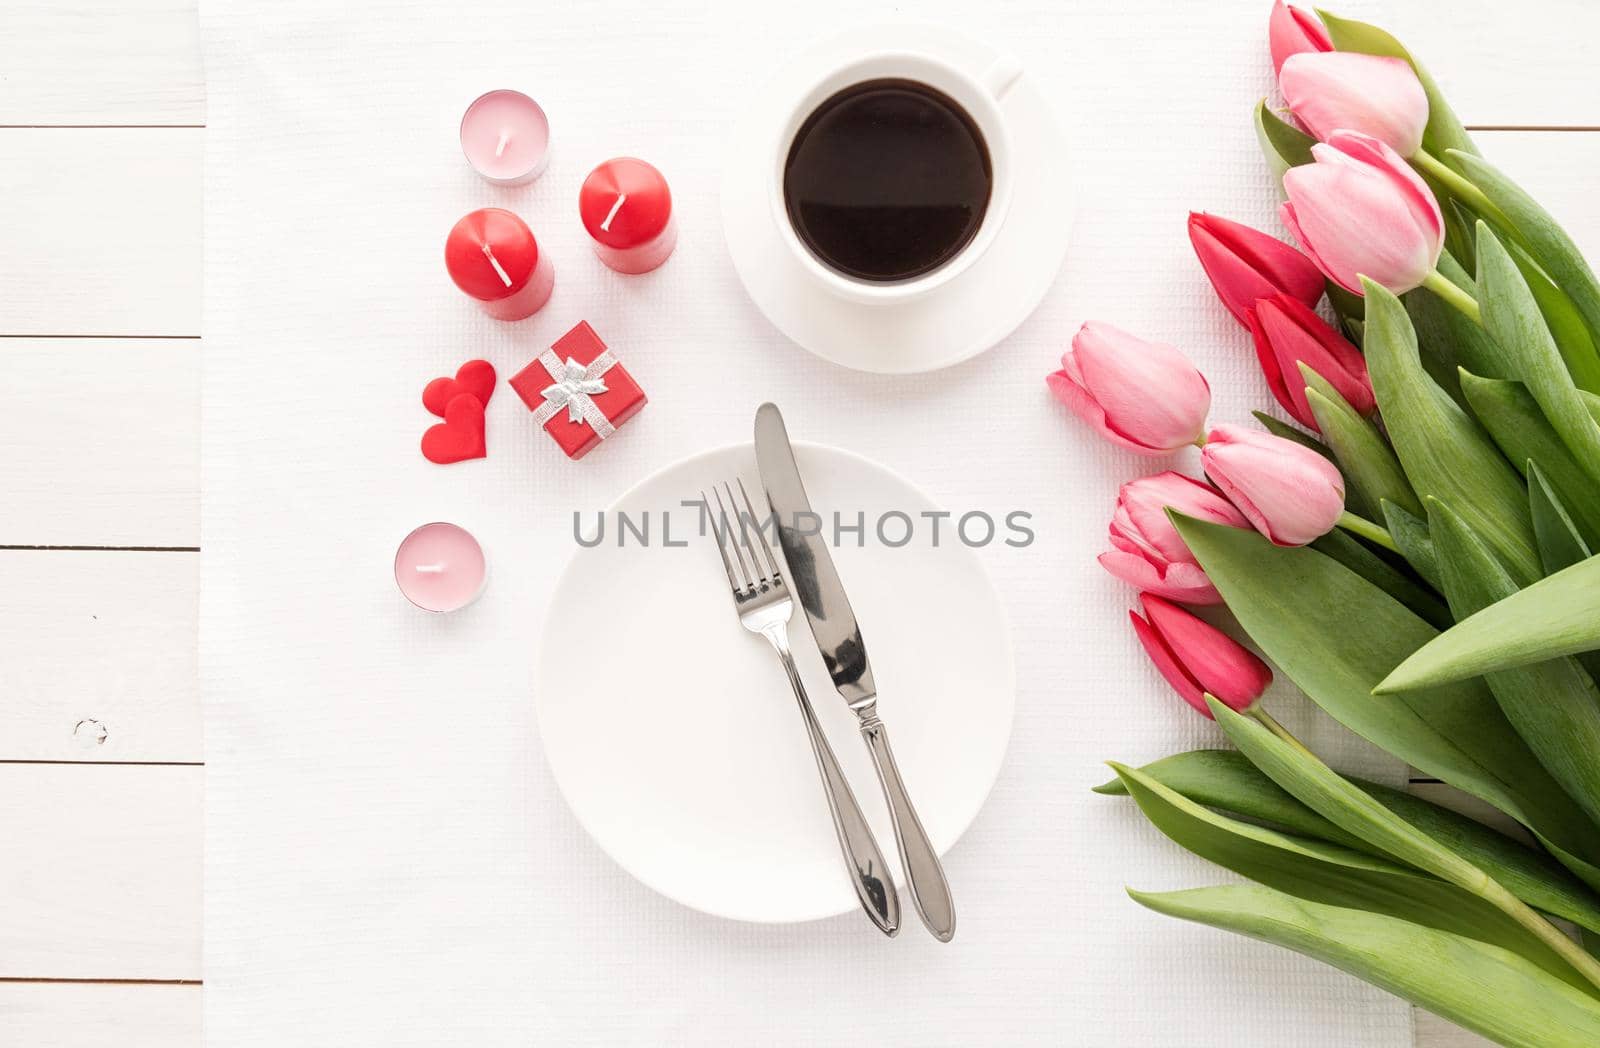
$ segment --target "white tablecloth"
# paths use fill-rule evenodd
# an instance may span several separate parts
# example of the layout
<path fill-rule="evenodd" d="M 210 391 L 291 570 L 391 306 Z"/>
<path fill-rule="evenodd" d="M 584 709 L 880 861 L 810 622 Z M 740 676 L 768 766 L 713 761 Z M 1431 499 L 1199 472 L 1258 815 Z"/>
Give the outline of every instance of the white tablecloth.
<path fill-rule="evenodd" d="M 1241 420 L 1268 399 L 1243 333 L 1214 301 L 1183 234 L 1191 206 L 1268 225 L 1273 191 L 1255 150 L 1248 110 L 1268 85 L 1264 0 L 1199 4 L 925 3 L 915 9 L 1011 49 L 1054 100 L 1074 143 L 1081 210 L 1068 263 L 1044 305 L 1011 339 L 972 363 L 930 376 L 874 377 L 827 366 L 784 340 L 746 300 L 721 244 L 717 201 L 722 135 L 750 85 L 801 43 L 855 21 L 896 16 L 901 5 L 834 0 L 787 4 L 325 2 L 203 3 L 208 89 L 203 673 L 208 717 L 206 1003 L 209 1043 L 220 1047 L 758 1044 L 1262 1046 L 1308 1043 L 1387 1048 L 1410 1044 L 1409 1009 L 1348 977 L 1274 948 L 1145 913 L 1121 893 L 1231 880 L 1160 837 L 1127 802 L 1090 795 L 1108 757 L 1138 762 L 1220 738 L 1160 684 L 1126 626 L 1132 593 L 1094 565 L 1117 483 L 1153 466 L 1099 443 L 1048 397 L 1042 379 L 1081 320 L 1098 317 L 1189 348 L 1211 375 L 1216 419 Z M 1038 542 L 983 551 L 1015 623 L 1020 688 L 1011 756 L 987 807 L 947 860 L 962 915 L 957 942 L 943 947 L 914 927 L 886 942 L 856 914 L 802 927 L 749 927 L 687 911 L 634 882 L 584 836 L 554 790 L 531 716 L 531 653 L 551 585 L 571 548 L 571 512 L 598 508 L 645 474 L 697 449 L 747 439 L 754 406 L 779 401 L 796 432 L 875 456 L 954 509 L 1032 510 Z M 592 321 L 651 395 L 648 409 L 586 461 L 567 462 L 503 385 L 489 409 L 489 459 L 441 469 L 417 455 L 423 381 L 477 355 L 509 374 L 581 318 Z M 461 212 L 491 203 L 526 214 L 557 263 L 556 297 L 533 321 L 508 326 L 481 317 L 444 277 L 441 238 Z M 588 166 L 616 153 L 648 157 L 672 180 L 683 238 L 674 258 L 650 278 L 617 278 L 589 254 L 573 203 Z M 454 134 L 463 106 L 485 88 L 511 85 L 535 94 L 551 112 L 557 150 L 549 172 L 527 189 L 489 188 L 462 162 Z M 494 564 L 487 596 L 465 614 L 430 618 L 402 602 L 389 579 L 394 545 L 412 525 L 455 519 L 481 536 Z M 1400 774 L 1286 692 L 1274 710 L 1345 767 L 1392 778 Z"/>

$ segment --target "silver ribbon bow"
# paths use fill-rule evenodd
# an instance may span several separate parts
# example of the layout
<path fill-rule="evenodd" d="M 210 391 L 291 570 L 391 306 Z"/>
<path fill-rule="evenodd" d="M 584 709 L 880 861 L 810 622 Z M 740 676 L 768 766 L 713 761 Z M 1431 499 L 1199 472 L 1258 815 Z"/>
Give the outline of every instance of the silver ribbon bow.
<path fill-rule="evenodd" d="M 593 401 L 592 395 L 607 392 L 603 377 L 618 361 L 608 349 L 586 366 L 579 364 L 570 356 L 563 363 L 552 350 L 547 349 L 537 359 L 554 380 L 553 384 L 542 390 L 543 403 L 533 413 L 534 422 L 541 427 L 565 408 L 571 423 L 579 424 L 587 422 L 602 440 L 615 433 L 615 428 Z"/>

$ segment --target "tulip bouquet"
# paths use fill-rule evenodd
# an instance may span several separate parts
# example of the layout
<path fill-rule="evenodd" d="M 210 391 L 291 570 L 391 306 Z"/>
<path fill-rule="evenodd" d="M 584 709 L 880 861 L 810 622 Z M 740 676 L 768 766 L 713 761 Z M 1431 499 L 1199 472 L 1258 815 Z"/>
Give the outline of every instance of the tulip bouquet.
<path fill-rule="evenodd" d="M 1190 215 L 1189 239 L 1222 303 L 1248 332 L 1271 393 L 1296 426 L 1258 412 L 1262 429 L 1211 423 L 1207 380 L 1180 352 L 1097 322 L 1084 325 L 1048 384 L 1057 397 L 1109 441 L 1153 457 L 1198 444 L 1203 478 L 1168 470 L 1122 486 L 1101 565 L 1142 592 L 1131 626 L 1153 663 L 1189 705 L 1217 721 L 1237 750 L 1182 752 L 1137 769 L 1119 764 L 1101 793 L 1127 795 L 1173 841 L 1257 883 L 1133 897 L 1148 908 L 1277 943 L 1326 961 L 1509 1046 L 1600 1045 L 1600 860 L 1600 520 L 1600 282 L 1562 228 L 1522 189 L 1483 159 L 1429 77 L 1393 36 L 1371 26 L 1276 4 L 1268 35 L 1287 114 L 1256 108 L 1257 135 L 1283 188 L 1282 220 L 1301 248 L 1216 215 Z M 1325 712 L 1402 761 L 1496 807 L 1527 830 L 1517 838 L 1414 796 L 1336 773 L 1261 707 L 1273 671 L 1261 657 L 1183 606 L 1217 605 Z"/>

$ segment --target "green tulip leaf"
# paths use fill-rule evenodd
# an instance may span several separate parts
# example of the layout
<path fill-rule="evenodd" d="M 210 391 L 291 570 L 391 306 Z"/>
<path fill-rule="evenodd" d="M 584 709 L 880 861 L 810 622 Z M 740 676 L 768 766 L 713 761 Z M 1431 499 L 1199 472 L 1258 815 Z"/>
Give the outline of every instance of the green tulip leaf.
<path fill-rule="evenodd" d="M 1316 437 L 1306 433 L 1294 426 L 1262 411 L 1252 411 L 1252 415 L 1272 434 L 1290 440 L 1316 452 L 1331 461 L 1337 463 L 1331 450 L 1319 441 Z"/>
<path fill-rule="evenodd" d="M 1426 521 L 1389 502 L 1382 502 L 1381 508 L 1386 528 L 1410 566 L 1436 590 L 1441 586 L 1436 557 Z"/>
<path fill-rule="evenodd" d="M 1422 364 L 1429 377 L 1458 403 L 1462 403 L 1457 371 L 1461 366 L 1474 373 L 1496 377 L 1509 377 L 1499 348 L 1479 324 L 1426 288 L 1419 288 L 1402 296 L 1417 337 Z M 1476 298 L 1476 286 L 1472 278 L 1447 251 L 1441 255 L 1437 268 L 1445 277 Z"/>
<path fill-rule="evenodd" d="M 1544 578 L 1477 612 L 1421 646 L 1390 672 L 1377 688 L 1381 692 L 1402 692 L 1470 678 L 1480 674 L 1600 649 L 1600 557 L 1593 557 Z"/>
<path fill-rule="evenodd" d="M 1447 629 L 1454 621 L 1447 606 L 1437 594 L 1383 558 L 1370 547 L 1341 529 L 1336 528 L 1311 543 L 1310 548 L 1328 556 L 1389 595 L 1437 629 Z"/>
<path fill-rule="evenodd" d="M 1336 49 L 1405 59 L 1413 68 L 1427 96 L 1429 115 L 1423 137 L 1423 147 L 1438 156 L 1452 149 L 1476 153 L 1476 147 L 1430 75 L 1396 38 L 1380 28 L 1354 20 L 1339 17 L 1317 9 Z"/>
<path fill-rule="evenodd" d="M 1388 859 L 1330 843 L 1298 837 L 1217 814 L 1134 769 L 1112 762 L 1111 766 L 1143 813 L 1161 832 L 1188 851 L 1264 885 L 1313 902 L 1381 913 L 1502 947 L 1530 960 L 1552 975 L 1582 989 L 1587 984 L 1561 957 L 1504 913 L 1472 893 Z"/>
<path fill-rule="evenodd" d="M 1554 219 L 1535 200 L 1513 181 L 1473 152 L 1448 152 L 1445 159 L 1479 188 L 1504 213 L 1527 244 L 1537 264 L 1565 294 L 1584 319 L 1592 336 L 1600 336 L 1600 284 L 1578 246 Z"/>
<path fill-rule="evenodd" d="M 1280 946 L 1327 963 L 1499 1043 L 1516 1048 L 1590 1048 L 1600 1041 L 1600 1002 L 1508 950 L 1378 913 L 1311 902 L 1268 888 L 1251 885 L 1228 885 L 1163 893 L 1129 892 L 1130 897 L 1144 907 L 1171 917 L 1201 923 Z"/>
<path fill-rule="evenodd" d="M 1425 167 L 1414 167 L 1414 171 L 1425 181 L 1439 203 L 1445 230 L 1445 251 L 1475 267 L 1475 258 L 1473 242 L 1476 217 L 1462 203 L 1460 199 L 1452 195 L 1452 187 L 1440 181 L 1435 174 Z"/>
<path fill-rule="evenodd" d="M 1600 691 L 1575 659 L 1559 658 L 1488 673 L 1485 678 L 1507 719 L 1542 764 L 1598 827 L 1600 826 Z M 1488 548 L 1448 506 L 1430 499 L 1429 518 L 1442 569 L 1446 595 L 1454 614 L 1463 619 L 1518 591 L 1516 586 Z"/>
<path fill-rule="evenodd" d="M 1292 738 L 1280 737 L 1281 728 L 1269 727 L 1253 717 L 1236 712 L 1209 695 L 1207 703 L 1222 730 L 1259 769 L 1302 802 L 1348 832 L 1356 834 L 1398 860 L 1453 884 L 1494 906 L 1556 952 L 1595 988 L 1600 990 L 1600 960 L 1587 953 L 1480 868 L 1409 823 L 1334 771 Z"/>
<path fill-rule="evenodd" d="M 1543 470 L 1531 459 L 1527 464 L 1530 504 L 1541 561 L 1546 574 L 1553 574 L 1590 557 L 1591 551 L 1574 520 L 1549 483 Z M 1600 681 L 1600 651 L 1579 653 L 1575 657 L 1593 681 Z"/>
<path fill-rule="evenodd" d="M 1463 371 L 1460 376 L 1461 387 L 1470 409 L 1508 459 L 1525 470 L 1529 460 L 1539 462 L 1554 490 L 1560 494 L 1562 503 L 1571 511 L 1575 523 L 1587 543 L 1600 546 L 1600 490 L 1581 467 L 1540 410 L 1532 395 L 1522 383 L 1485 378 Z"/>
<path fill-rule="evenodd" d="M 1531 512 L 1541 561 L 1546 574 L 1552 574 L 1588 558 L 1591 551 L 1573 519 L 1551 487 L 1543 470 L 1531 459 L 1527 464 Z"/>
<path fill-rule="evenodd" d="M 1277 547 L 1254 531 L 1207 523 L 1173 514 L 1176 527 L 1247 634 L 1278 667 L 1332 717 L 1400 759 L 1494 805 L 1574 853 L 1587 856 L 1600 842 L 1585 841 L 1587 822 L 1514 733 L 1485 684 L 1471 679 L 1425 693 L 1375 697 L 1372 689 L 1405 657 L 1440 634 L 1394 598 L 1327 556 L 1311 549 Z"/>
<path fill-rule="evenodd" d="M 1556 285 L 1520 244 L 1506 237 L 1501 231 L 1502 243 L 1510 253 L 1535 300 L 1573 383 L 1580 389 L 1592 393 L 1600 393 L 1600 354 L 1580 312 L 1563 290 Z"/>
<path fill-rule="evenodd" d="M 1506 354 L 1515 373 L 1526 385 L 1554 429 L 1590 477 L 1600 482 L 1600 426 L 1589 414 L 1547 326 L 1532 291 L 1514 261 L 1485 223 L 1478 225 L 1479 298 L 1484 326 Z"/>
<path fill-rule="evenodd" d="M 1415 333 L 1400 300 L 1379 285 L 1364 280 L 1368 301 L 1365 355 L 1380 410 L 1396 453 L 1417 496 L 1432 496 L 1460 508 L 1476 532 L 1488 540 L 1519 581 L 1530 581 L 1540 575 L 1525 489 L 1516 471 L 1507 463 L 1486 433 L 1425 374 L 1420 364 Z"/>
<path fill-rule="evenodd" d="M 1397 458 L 1382 434 L 1372 422 L 1355 411 L 1336 389 L 1302 361 L 1299 368 L 1307 385 L 1306 396 L 1318 425 L 1346 480 L 1347 489 L 1356 488 L 1366 506 L 1375 506 L 1387 499 L 1415 514 L 1422 514 L 1422 508 Z"/>
<path fill-rule="evenodd" d="M 1291 168 L 1312 162 L 1311 146 L 1317 142 L 1313 137 L 1277 116 L 1263 98 L 1254 109 L 1253 121 L 1260 146 L 1272 172 L 1275 184 L 1281 185 L 1282 175 Z"/>
<path fill-rule="evenodd" d="M 1600 932 L 1600 895 L 1542 852 L 1529 847 L 1465 815 L 1397 789 L 1347 775 L 1347 779 L 1408 822 L 1485 871 L 1530 906 Z M 1311 837 L 1380 856 L 1388 854 L 1323 818 L 1278 786 L 1236 750 L 1195 750 L 1166 757 L 1138 769 L 1141 773 L 1198 804 L 1235 814 L 1250 821 L 1268 824 L 1303 837 Z M 1124 795 L 1128 790 L 1119 777 L 1094 789 L 1105 795 Z"/>

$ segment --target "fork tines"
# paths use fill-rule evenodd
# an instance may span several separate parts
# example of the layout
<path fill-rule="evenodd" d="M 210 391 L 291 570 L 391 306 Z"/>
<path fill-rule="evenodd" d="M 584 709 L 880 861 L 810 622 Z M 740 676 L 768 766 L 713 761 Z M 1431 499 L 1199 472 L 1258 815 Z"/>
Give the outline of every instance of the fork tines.
<path fill-rule="evenodd" d="M 752 594 L 783 586 L 780 570 L 741 478 L 735 478 L 744 504 L 742 511 L 730 485 L 724 481 L 720 491 L 714 485 L 712 490 L 717 506 L 720 524 L 712 525 L 730 586 L 738 597 L 743 590 Z M 722 495 L 725 490 L 728 504 L 734 507 L 733 514 L 738 524 L 738 535 L 734 533 Z M 730 545 L 744 585 L 735 576 L 733 563 L 728 556 Z M 759 545 L 766 563 L 764 568 L 755 550 Z M 709 512 L 710 503 L 702 490 L 702 498 Z M 757 536 L 753 542 L 750 535 L 752 528 Z"/>

